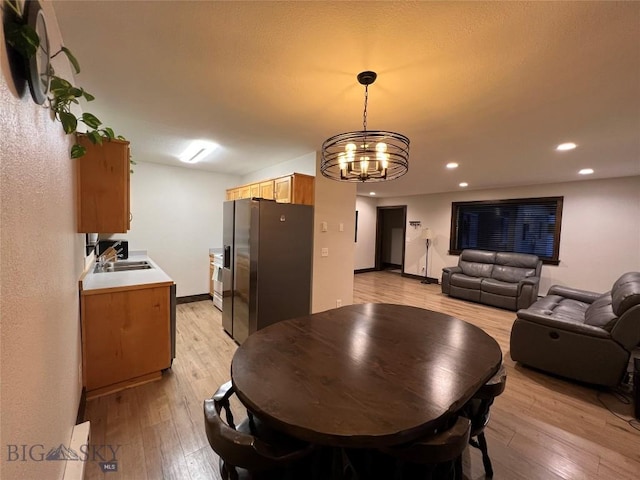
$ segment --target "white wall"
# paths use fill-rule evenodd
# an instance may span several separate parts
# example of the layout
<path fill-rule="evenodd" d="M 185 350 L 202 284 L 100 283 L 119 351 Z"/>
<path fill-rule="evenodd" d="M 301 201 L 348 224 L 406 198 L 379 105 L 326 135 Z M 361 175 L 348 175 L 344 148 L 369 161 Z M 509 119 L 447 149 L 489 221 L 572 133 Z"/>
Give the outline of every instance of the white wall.
<path fill-rule="evenodd" d="M 422 221 L 422 227 L 429 227 L 434 238 L 430 247 L 429 276 L 439 278 L 443 267 L 457 264 L 458 256 L 448 256 L 451 214 L 451 202 L 462 201 L 558 196 L 564 196 L 560 251 L 560 266 L 543 265 L 540 291 L 543 295 L 552 284 L 568 285 L 595 291 L 606 291 L 621 273 L 632 270 L 640 271 L 640 177 L 627 177 L 618 179 L 588 180 L 564 183 L 486 190 L 462 191 L 453 193 L 379 199 L 379 205 L 407 205 L 407 218 Z M 425 262 L 425 245 L 420 236 L 421 230 L 407 226 L 405 261 L 405 272 L 422 276 Z"/>
<path fill-rule="evenodd" d="M 355 196 L 356 188 L 355 184 L 335 181 L 327 179 L 321 175 L 319 167 L 320 157 L 318 152 L 317 169 L 315 185 L 314 229 L 312 313 L 336 308 L 336 300 L 340 299 L 343 305 L 353 304 L 354 229 L 355 225 Z M 322 248 L 328 248 L 329 256 L 325 257 L 320 256 Z M 327 231 L 322 233 L 321 228 L 322 222 L 327 222 Z M 340 232 L 340 223 L 344 228 Z"/>
<path fill-rule="evenodd" d="M 358 231 L 357 242 L 355 243 L 354 260 L 354 270 L 358 270 L 372 268 L 375 266 L 376 219 L 377 217 L 377 199 L 373 197 L 356 196 L 356 209 L 358 212 Z"/>
<path fill-rule="evenodd" d="M 9 445 L 36 445 L 33 451 L 36 457 L 61 444 L 68 445 L 77 414 L 81 388 L 79 370 L 81 364 L 78 279 L 82 271 L 84 236 L 76 232 L 75 183 L 74 161 L 68 157 L 73 138 L 65 135 L 59 122 L 52 121 L 49 110 L 35 104 L 24 81 L 14 82 L 9 69 L 3 33 L 0 33 L 0 108 L 1 229 L 0 270 L 1 274 L 0 321 L 1 396 L 0 443 L 3 453 L 0 462 L 0 477 L 4 479 L 61 479 L 66 465 L 64 461 L 9 461 Z M 50 2 L 42 2 L 52 49 L 57 50 L 61 42 L 56 17 Z M 63 55 L 53 61 L 57 73 L 67 78 L 72 76 Z"/>
<path fill-rule="evenodd" d="M 299 173 L 316 176 L 316 155 L 314 151 L 291 160 L 285 161 L 269 167 L 253 172 L 242 177 L 238 185 L 241 185 L 263 180 L 288 175 L 294 173 Z"/>
<path fill-rule="evenodd" d="M 177 284 L 177 297 L 209 293 L 209 248 L 222 248 L 222 210 L 226 189 L 241 184 L 239 176 L 223 175 L 200 170 L 142 162 L 138 162 L 131 177 L 131 210 L 133 217 L 130 231 L 125 235 L 115 235 L 110 238 L 123 238 L 129 240 L 129 250 L 147 250 L 149 255 Z M 135 155 L 135 145 L 131 145 L 132 151 Z"/>

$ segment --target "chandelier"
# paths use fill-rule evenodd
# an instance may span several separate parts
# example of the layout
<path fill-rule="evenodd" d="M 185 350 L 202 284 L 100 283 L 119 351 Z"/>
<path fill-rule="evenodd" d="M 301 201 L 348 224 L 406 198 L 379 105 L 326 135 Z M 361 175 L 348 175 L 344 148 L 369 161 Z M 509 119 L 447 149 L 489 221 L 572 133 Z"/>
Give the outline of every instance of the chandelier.
<path fill-rule="evenodd" d="M 357 75 L 358 82 L 365 86 L 363 122 L 363 130 L 343 133 L 334 136 L 326 140 L 322 146 L 321 172 L 323 176 L 337 181 L 356 182 L 372 182 L 392 180 L 400 177 L 408 172 L 409 140 L 405 135 L 393 132 L 375 130 L 367 131 L 367 116 L 368 86 L 374 83 L 377 77 L 376 72 L 366 71 Z"/>

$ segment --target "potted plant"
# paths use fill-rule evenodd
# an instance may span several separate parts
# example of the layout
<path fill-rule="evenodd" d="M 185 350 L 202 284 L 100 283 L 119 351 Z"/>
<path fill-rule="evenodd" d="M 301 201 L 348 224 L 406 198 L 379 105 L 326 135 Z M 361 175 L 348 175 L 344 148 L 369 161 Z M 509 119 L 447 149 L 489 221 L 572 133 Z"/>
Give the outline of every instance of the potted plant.
<path fill-rule="evenodd" d="M 46 19 L 37 0 L 27 0 L 24 13 L 19 10 L 16 0 L 4 0 L 5 19 L 4 26 L 6 43 L 18 54 L 28 74 L 27 78 L 34 102 L 44 104 L 54 113 L 54 118 L 60 122 L 66 134 L 75 134 L 80 123 L 84 124 L 88 129 L 82 133 L 94 144 L 100 144 L 104 141 L 116 138 L 126 140 L 121 136 L 116 136 L 112 128 L 104 126 L 96 116 L 86 111 L 77 117 L 73 112 L 71 107 L 83 100 L 87 102 L 93 101 L 95 97 L 81 87 L 75 86 L 72 82 L 57 75 L 49 60 L 61 54 L 66 55 L 76 75 L 80 73 L 80 66 L 76 58 L 68 48 L 61 46 L 57 52 L 51 54 L 46 28 Z M 78 158 L 84 155 L 86 148 L 77 142 L 71 147 L 70 158 Z M 136 163 L 130 159 L 131 165 Z"/>

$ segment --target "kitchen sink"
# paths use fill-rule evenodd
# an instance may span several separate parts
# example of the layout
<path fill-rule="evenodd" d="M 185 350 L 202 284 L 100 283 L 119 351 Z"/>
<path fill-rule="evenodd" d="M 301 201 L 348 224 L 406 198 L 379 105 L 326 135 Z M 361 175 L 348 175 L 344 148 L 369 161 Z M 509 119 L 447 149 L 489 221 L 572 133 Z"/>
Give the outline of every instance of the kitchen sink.
<path fill-rule="evenodd" d="M 112 262 L 108 262 L 101 264 L 96 264 L 94 269 L 94 273 L 117 272 L 127 271 L 144 270 L 153 269 L 154 267 L 147 261 L 128 261 L 124 260 L 122 261 Z"/>

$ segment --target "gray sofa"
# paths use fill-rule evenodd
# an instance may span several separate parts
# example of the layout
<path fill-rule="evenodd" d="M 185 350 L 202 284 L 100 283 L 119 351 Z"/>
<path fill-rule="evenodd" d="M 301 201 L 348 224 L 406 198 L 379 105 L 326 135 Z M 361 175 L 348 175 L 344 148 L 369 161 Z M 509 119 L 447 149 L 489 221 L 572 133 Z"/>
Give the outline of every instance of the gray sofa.
<path fill-rule="evenodd" d="M 513 360 L 555 374 L 588 383 L 606 386 L 617 386 L 627 371 L 631 351 L 640 344 L 640 272 L 628 272 L 614 282 L 611 291 L 603 294 L 555 285 L 550 288 L 548 294 L 528 308 L 518 311 L 511 333 L 510 353 Z"/>
<path fill-rule="evenodd" d="M 443 268 L 442 285 L 442 292 L 451 296 L 507 309 L 514 310 L 528 307 L 537 299 L 542 263 L 536 255 L 466 249 L 460 254 L 458 266 Z"/>

